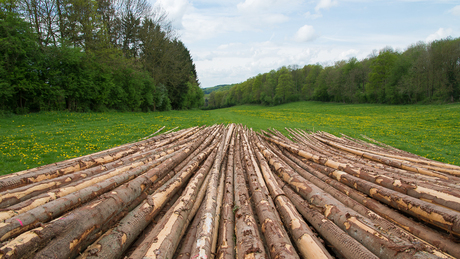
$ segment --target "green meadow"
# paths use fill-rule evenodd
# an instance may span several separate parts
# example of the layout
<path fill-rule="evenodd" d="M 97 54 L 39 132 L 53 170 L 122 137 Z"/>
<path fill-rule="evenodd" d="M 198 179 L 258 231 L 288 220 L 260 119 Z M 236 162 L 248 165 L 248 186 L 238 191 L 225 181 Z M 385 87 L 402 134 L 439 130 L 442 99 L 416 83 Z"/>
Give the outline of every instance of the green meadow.
<path fill-rule="evenodd" d="M 438 161 L 460 165 L 460 104 L 436 105 L 410 105 L 398 106 L 359 104 L 345 104 L 310 102 L 298 102 L 272 107 L 247 105 L 215 110 L 204 111 L 200 110 L 141 113 L 89 113 L 45 112 L 22 115 L 13 115 L 0 117 L 0 174 L 6 174 L 80 156 L 138 140 L 153 133 L 161 127 L 166 126 L 165 131 L 176 127 L 180 129 L 200 125 L 239 123 L 244 124 L 255 130 L 271 128 L 275 128 L 285 133 L 285 127 L 329 132 L 338 136 L 342 133 L 357 138 L 365 135 L 384 143 Z"/>

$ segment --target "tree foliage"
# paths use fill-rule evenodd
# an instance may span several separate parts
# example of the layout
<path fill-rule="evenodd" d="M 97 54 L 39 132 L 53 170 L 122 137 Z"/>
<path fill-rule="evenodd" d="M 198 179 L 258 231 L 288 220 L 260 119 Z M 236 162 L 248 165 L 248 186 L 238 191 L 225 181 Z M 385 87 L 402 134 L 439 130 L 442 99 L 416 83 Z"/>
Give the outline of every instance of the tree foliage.
<path fill-rule="evenodd" d="M 203 105 L 203 93 L 199 86 L 194 64 L 188 49 L 176 36 L 164 12 L 159 9 L 152 9 L 149 0 L 0 0 L 0 110 L 7 110 L 19 113 L 47 110 L 94 111 L 114 110 L 129 111 L 148 111 L 197 108 Z"/>
<path fill-rule="evenodd" d="M 404 51 L 396 51 L 390 47 L 386 47 L 379 51 L 375 51 L 365 59 L 361 60 L 354 58 L 338 61 L 334 65 L 324 67 L 318 64 L 312 65 L 307 65 L 302 68 L 296 66 L 282 67 L 264 74 L 260 74 L 241 83 L 235 85 L 229 90 L 216 92 L 207 104 L 207 108 L 218 108 L 242 104 L 250 104 L 275 105 L 300 100 L 311 100 L 327 102 L 400 104 L 460 102 L 460 38 L 447 38 L 427 43 L 421 42 L 411 45 Z"/>

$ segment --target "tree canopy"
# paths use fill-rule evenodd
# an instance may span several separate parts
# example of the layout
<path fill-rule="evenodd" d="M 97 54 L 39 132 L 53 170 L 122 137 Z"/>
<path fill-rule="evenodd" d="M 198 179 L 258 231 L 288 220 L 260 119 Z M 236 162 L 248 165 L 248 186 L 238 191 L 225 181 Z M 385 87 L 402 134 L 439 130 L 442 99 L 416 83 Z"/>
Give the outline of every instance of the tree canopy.
<path fill-rule="evenodd" d="M 333 65 L 324 67 L 318 64 L 307 65 L 302 68 L 295 66 L 282 67 L 278 69 L 252 77 L 226 91 L 215 92 L 214 101 L 208 103 L 208 108 L 217 108 L 243 104 L 253 104 L 274 105 L 301 100 L 311 100 L 327 102 L 361 103 L 403 104 L 426 103 L 447 103 L 460 101 L 460 38 L 447 38 L 427 43 L 421 42 L 411 45 L 404 51 L 396 51 L 390 47 L 386 47 L 359 61 L 355 57 L 337 62 Z"/>
<path fill-rule="evenodd" d="M 153 9 L 148 0 L 0 0 L 0 110 L 12 111 L 18 113 L 46 110 L 95 111 L 113 110 L 128 111 L 140 111 L 196 108 L 203 105 L 203 93 L 199 86 L 195 67 L 189 51 L 176 35 L 164 12 L 160 9 Z"/>

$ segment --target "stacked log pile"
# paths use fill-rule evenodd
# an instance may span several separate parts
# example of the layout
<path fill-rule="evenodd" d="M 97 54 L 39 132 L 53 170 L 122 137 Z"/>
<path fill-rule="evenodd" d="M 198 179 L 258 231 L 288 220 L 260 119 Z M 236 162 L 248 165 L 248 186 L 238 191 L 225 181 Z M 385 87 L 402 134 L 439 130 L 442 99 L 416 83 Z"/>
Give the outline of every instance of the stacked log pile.
<path fill-rule="evenodd" d="M 297 129 L 286 129 L 290 135 L 286 136 L 275 130 L 255 132 L 240 125 L 231 124 L 197 127 L 150 136 L 146 139 L 89 155 L 0 177 L 0 258 L 194 258 L 456 258 L 460 257 L 460 167 L 429 160 L 374 141 L 368 142 L 344 136 L 339 137 L 323 132 L 307 132 Z"/>

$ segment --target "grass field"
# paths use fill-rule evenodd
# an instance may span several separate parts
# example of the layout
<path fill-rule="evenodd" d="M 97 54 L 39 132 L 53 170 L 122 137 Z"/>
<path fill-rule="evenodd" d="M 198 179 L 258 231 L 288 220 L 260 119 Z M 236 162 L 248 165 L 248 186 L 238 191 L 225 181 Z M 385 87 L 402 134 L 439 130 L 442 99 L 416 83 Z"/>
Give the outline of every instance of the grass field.
<path fill-rule="evenodd" d="M 343 133 L 352 137 L 358 137 L 362 134 L 401 149 L 442 162 L 460 165 L 460 104 L 440 105 L 418 105 L 396 106 L 374 105 L 354 105 L 311 102 L 298 102 L 274 107 L 252 106 L 240 106 L 224 109 L 205 111 L 198 110 L 155 113 L 82 113 L 48 112 L 24 115 L 0 117 L 0 174 L 6 174 L 99 151 L 129 142 L 136 141 L 154 132 L 164 125 L 168 130 L 175 127 L 184 128 L 199 125 L 209 125 L 217 123 L 240 123 L 257 130 L 271 127 L 284 131 L 284 127 L 308 129 L 316 131 L 321 130 L 337 135 Z"/>

